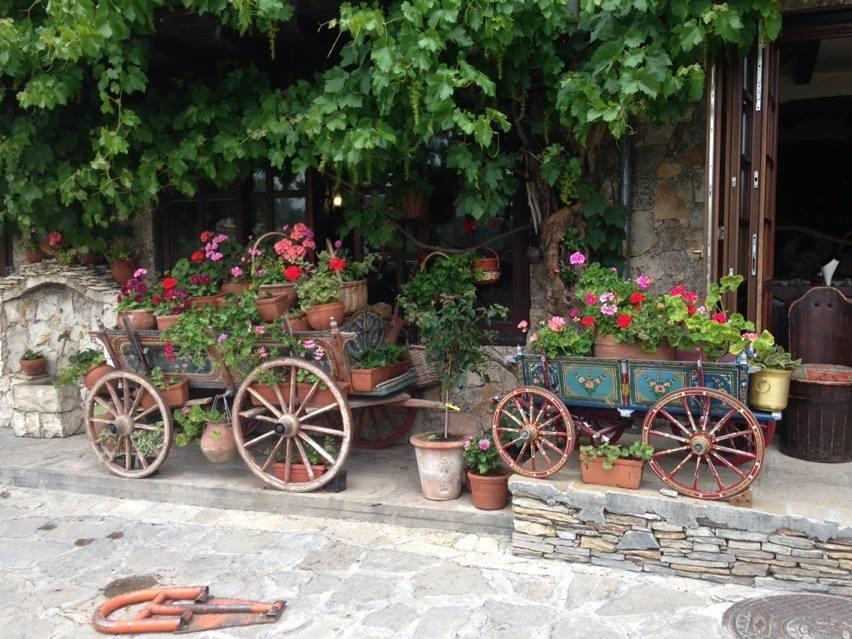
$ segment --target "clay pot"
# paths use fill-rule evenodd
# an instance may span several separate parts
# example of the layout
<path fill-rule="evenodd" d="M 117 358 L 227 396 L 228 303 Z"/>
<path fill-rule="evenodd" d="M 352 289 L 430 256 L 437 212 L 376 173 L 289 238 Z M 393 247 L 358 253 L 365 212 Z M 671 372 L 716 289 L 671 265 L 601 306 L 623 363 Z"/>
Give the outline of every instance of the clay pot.
<path fill-rule="evenodd" d="M 49 257 L 55 257 L 61 250 L 61 246 L 52 246 L 47 238 L 43 238 L 45 239 L 40 240 L 38 246 L 40 251 L 44 256 Z"/>
<path fill-rule="evenodd" d="M 450 434 L 448 439 L 443 439 L 443 433 L 420 433 L 411 436 L 409 441 L 415 448 L 417 462 L 422 493 L 425 498 L 432 500 L 449 500 L 458 498 L 461 493 L 464 474 L 463 455 L 463 450 L 465 438 L 460 435 Z M 440 437 L 434 440 L 426 439 L 431 435 Z"/>
<path fill-rule="evenodd" d="M 286 296 L 287 308 L 291 308 L 295 304 L 297 297 L 297 293 L 295 285 L 291 283 L 282 283 L 278 284 L 262 285 L 258 288 L 258 298 L 276 297 L 281 295 Z"/>
<path fill-rule="evenodd" d="M 169 315 L 165 316 L 156 316 L 156 326 L 158 330 L 163 331 L 175 325 L 179 319 L 181 315 Z"/>
<path fill-rule="evenodd" d="M 344 306 L 342 302 L 335 302 L 335 303 L 316 305 L 310 309 L 305 311 L 307 322 L 313 330 L 330 330 L 332 319 L 336 320 L 339 325 L 344 316 Z"/>
<path fill-rule="evenodd" d="M 47 365 L 47 359 L 43 357 L 40 358 L 27 360 L 21 359 L 20 362 L 21 369 L 24 374 L 31 377 L 39 376 L 45 373 Z"/>
<path fill-rule="evenodd" d="M 41 262 L 43 258 L 41 251 L 37 248 L 30 248 L 26 249 L 25 254 L 25 259 L 28 264 L 32 264 Z"/>
<path fill-rule="evenodd" d="M 122 286 L 131 279 L 136 269 L 134 261 L 128 260 L 120 260 L 112 263 L 110 267 L 112 277 L 115 282 Z"/>
<path fill-rule="evenodd" d="M 336 399 L 331 391 L 327 388 L 318 388 L 308 403 L 309 406 L 324 406 L 335 403 Z M 298 397 L 303 400 L 306 398 L 314 383 L 305 383 L 297 382 L 296 386 Z M 340 382 L 336 385 L 345 398 L 349 393 L 349 384 L 344 382 Z"/>
<path fill-rule="evenodd" d="M 256 383 L 251 385 L 251 388 L 273 406 L 278 406 L 280 403 L 273 387 L 269 385 Z M 283 382 L 278 384 L 281 395 L 286 401 L 289 399 L 290 387 L 289 382 Z M 252 406 L 264 406 L 260 399 L 248 392 L 248 398 Z"/>
<path fill-rule="evenodd" d="M 304 313 L 300 313 L 297 315 L 288 315 L 287 319 L 291 328 L 293 332 L 302 332 L 310 330 L 310 327 L 307 321 L 306 317 Z"/>
<path fill-rule="evenodd" d="M 667 342 L 663 342 L 656 351 L 650 353 L 643 350 L 641 344 L 637 343 L 618 343 L 613 336 L 608 335 L 604 336 L 598 335 L 595 340 L 594 351 L 594 357 L 617 359 L 650 360 L 673 360 L 675 355 L 674 348 L 670 346 Z"/>
<path fill-rule="evenodd" d="M 604 458 L 588 458 L 581 453 L 580 457 L 581 467 L 581 476 L 584 483 L 603 485 L 637 490 L 640 486 L 645 462 L 641 460 L 625 459 L 618 459 L 614 461 L 613 468 L 609 470 L 603 469 Z"/>
<path fill-rule="evenodd" d="M 235 458 L 237 454 L 237 448 L 231 425 L 226 422 L 212 422 L 206 424 L 200 441 L 200 448 L 205 457 L 212 463 L 225 463 Z"/>
<path fill-rule="evenodd" d="M 159 391 L 164 401 L 169 408 L 175 408 L 183 406 L 189 399 L 189 387 L 188 380 L 183 380 L 179 382 Z M 140 403 L 146 409 L 155 405 L 156 401 L 148 392 L 142 398 Z"/>
<path fill-rule="evenodd" d="M 83 378 L 83 383 L 86 388 L 91 389 L 97 381 L 109 373 L 115 370 L 113 367 L 107 364 L 99 364 L 86 373 Z"/>
<path fill-rule="evenodd" d="M 508 485 L 509 474 L 493 475 L 478 475 L 468 470 L 467 476 L 473 504 L 477 509 L 488 510 L 496 510 L 504 508 L 507 504 L 509 496 Z"/>
<path fill-rule="evenodd" d="M 124 317 L 128 318 L 132 327 L 137 330 L 151 330 L 155 328 L 157 324 L 156 318 L 152 312 L 147 310 L 132 310 L 118 313 L 118 329 L 124 329 Z"/>
<path fill-rule="evenodd" d="M 287 295 L 279 295 L 271 297 L 260 297 L 256 298 L 255 303 L 256 308 L 260 317 L 263 322 L 271 322 L 281 317 L 290 307 L 290 303 Z"/>
<path fill-rule="evenodd" d="M 220 288 L 220 293 L 223 295 L 232 295 L 241 296 L 248 288 L 249 284 L 246 282 L 224 282 Z"/>
<path fill-rule="evenodd" d="M 402 361 L 386 365 L 387 366 L 367 369 L 351 369 L 351 379 L 353 391 L 360 392 L 368 392 L 373 390 L 380 384 L 384 382 L 398 377 L 403 374 L 411 368 L 411 360 L 407 359 Z"/>
<path fill-rule="evenodd" d="M 222 294 L 214 294 L 216 295 L 198 296 L 189 297 L 190 304 L 192 307 L 211 306 L 219 306 L 224 297 Z"/>
<path fill-rule="evenodd" d="M 99 253 L 86 253 L 78 256 L 78 264 L 85 266 L 92 266 L 103 263 L 104 259 L 103 255 Z"/>
<path fill-rule="evenodd" d="M 293 483 L 307 483 L 311 480 L 304 465 L 300 463 L 291 463 L 291 468 L 289 481 Z M 285 463 L 273 463 L 272 468 L 274 473 L 277 478 L 283 481 L 285 477 Z M 327 470 L 327 466 L 322 464 L 311 464 L 315 479 L 325 474 Z"/>

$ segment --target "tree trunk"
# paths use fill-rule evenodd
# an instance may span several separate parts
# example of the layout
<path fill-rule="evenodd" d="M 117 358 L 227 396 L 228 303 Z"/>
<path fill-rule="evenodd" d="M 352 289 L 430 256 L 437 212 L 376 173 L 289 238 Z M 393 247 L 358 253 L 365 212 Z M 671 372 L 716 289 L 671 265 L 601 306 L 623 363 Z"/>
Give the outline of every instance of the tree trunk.
<path fill-rule="evenodd" d="M 559 209 L 543 220 L 540 234 L 543 257 L 543 262 L 548 274 L 553 273 L 554 277 L 546 277 L 545 283 L 547 306 L 546 310 L 550 314 L 563 316 L 568 314 L 573 297 L 573 292 L 567 289 L 560 277 L 556 276 L 555 272 L 559 267 L 562 254 L 563 240 L 567 231 L 572 228 L 580 227 L 582 223 L 581 212 L 581 205 L 577 203 L 571 206 Z"/>

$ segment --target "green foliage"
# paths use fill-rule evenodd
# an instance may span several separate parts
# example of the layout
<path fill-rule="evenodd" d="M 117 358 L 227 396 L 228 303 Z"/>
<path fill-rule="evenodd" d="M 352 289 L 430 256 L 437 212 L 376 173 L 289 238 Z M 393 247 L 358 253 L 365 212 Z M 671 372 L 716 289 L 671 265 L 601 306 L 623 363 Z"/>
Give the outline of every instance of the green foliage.
<path fill-rule="evenodd" d="M 130 260 L 134 259 L 136 252 L 135 245 L 131 237 L 125 236 L 118 236 L 111 241 L 104 252 L 105 256 L 110 264 L 120 261 Z"/>
<path fill-rule="evenodd" d="M 363 369 L 378 368 L 404 360 L 408 357 L 408 350 L 405 346 L 394 344 L 384 343 L 379 346 L 374 348 L 365 350 L 359 353 L 351 355 L 352 363 L 354 368 Z"/>
<path fill-rule="evenodd" d="M 475 437 L 470 437 L 465 440 L 463 456 L 465 464 L 475 475 L 496 475 L 504 472 L 497 447 L 494 443 L 491 431 L 486 431 Z"/>
<path fill-rule="evenodd" d="M 159 390 L 166 390 L 175 385 L 180 383 L 180 380 L 174 376 L 168 375 L 159 367 L 154 367 L 149 372 L 149 378 L 152 384 Z"/>
<path fill-rule="evenodd" d="M 543 352 L 549 358 L 554 358 L 570 356 L 586 356 L 591 354 L 594 343 L 594 333 L 590 331 L 580 331 L 573 322 L 566 322 L 561 318 L 552 318 L 551 323 L 557 319 L 557 324 L 552 324 L 553 328 L 542 321 L 535 335 L 532 347 L 536 350 Z"/>
<path fill-rule="evenodd" d="M 106 363 L 106 359 L 102 351 L 95 349 L 88 349 L 74 354 L 69 357 L 69 364 L 58 371 L 53 385 L 60 387 L 72 384 L 76 382 L 92 369 L 98 366 Z"/>
<path fill-rule="evenodd" d="M 777 370 L 794 370 L 801 366 L 801 359 L 793 359 L 791 355 L 786 352 L 784 348 L 776 344 L 774 337 L 769 331 L 764 330 L 761 334 L 750 342 L 754 350 L 754 356 L 749 363 L 762 369 Z"/>
<path fill-rule="evenodd" d="M 158 430 L 136 430 L 130 434 L 130 438 L 134 446 L 139 454 L 147 458 L 157 457 L 164 442 L 163 422 L 157 422 Z M 105 437 L 109 436 L 109 431 L 105 428 L 100 434 Z"/>
<path fill-rule="evenodd" d="M 299 280 L 297 286 L 300 308 L 307 311 L 317 305 L 334 303 L 340 301 L 341 282 L 336 273 L 330 271 L 326 265 L 320 265 L 312 274 Z"/>
<path fill-rule="evenodd" d="M 586 445 L 580 447 L 580 453 L 589 458 L 605 458 L 602 466 L 605 470 L 609 470 L 613 468 L 615 461 L 619 459 L 631 459 L 645 461 L 649 461 L 653 458 L 654 449 L 652 446 L 645 444 L 638 440 L 629 446 L 618 446 L 620 445 L 606 443 L 595 446 Z"/>
<path fill-rule="evenodd" d="M 21 360 L 28 361 L 40 359 L 44 358 L 44 354 L 39 350 L 27 348 L 21 357 Z"/>
<path fill-rule="evenodd" d="M 175 12 L 210 16 L 240 35 L 261 35 L 274 44 L 275 34 L 293 28 L 293 1 L 130 0 L 118 3 L 0 1 L 0 221 L 9 220 L 25 231 L 60 230 L 74 248 L 88 243 L 72 237 L 75 229 L 102 229 L 150 207 L 167 187 L 191 196 L 201 181 L 224 187 L 259 166 L 289 167 L 298 173 L 312 166 L 346 183 L 348 200 L 358 202 L 371 187 L 404 181 L 422 170 L 436 139 L 444 141 L 443 159 L 459 180 L 456 213 L 476 220 L 505 215 L 518 187 L 519 158 L 541 158 L 543 176 L 565 200 L 578 198 L 585 143 L 603 131 L 619 138 L 629 132 L 632 120 L 674 121 L 702 95 L 707 60 L 726 46 L 749 47 L 762 23 L 765 40 L 776 38 L 781 22 L 776 0 L 741 0 L 725 3 L 675 1 L 581 0 L 579 4 L 556 0 L 393 0 L 383 3 L 344 3 L 326 27 L 337 32 L 337 45 L 312 77 L 289 79 L 276 71 L 274 80 L 262 69 L 281 67 L 264 56 L 219 64 L 207 74 L 174 68 L 156 78 L 151 72 L 153 38 L 161 18 Z M 367 206 L 345 207 L 344 229 L 358 228 L 377 246 L 394 238 L 378 197 Z M 615 230 L 618 213 L 587 213 L 592 218 L 612 218 L 605 228 Z M 590 241 L 594 249 L 618 240 Z"/>
<path fill-rule="evenodd" d="M 182 428 L 182 432 L 177 434 L 175 442 L 179 447 L 183 447 L 190 443 L 199 440 L 203 432 L 204 426 L 208 423 L 214 423 L 226 421 L 224 415 L 215 409 L 211 410 L 207 410 L 198 404 L 173 410 L 173 418 L 175 423 Z"/>

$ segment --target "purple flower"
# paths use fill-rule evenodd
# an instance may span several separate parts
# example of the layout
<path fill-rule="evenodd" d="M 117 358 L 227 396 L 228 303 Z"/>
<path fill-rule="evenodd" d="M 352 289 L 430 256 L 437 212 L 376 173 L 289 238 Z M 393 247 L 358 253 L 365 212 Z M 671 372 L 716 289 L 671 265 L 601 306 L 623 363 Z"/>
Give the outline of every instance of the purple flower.
<path fill-rule="evenodd" d="M 636 278 L 636 282 L 639 287 L 644 290 L 648 289 L 651 285 L 651 281 L 648 276 L 643 274 Z"/>
<path fill-rule="evenodd" d="M 219 344 L 221 344 L 228 338 L 228 334 L 227 333 L 223 333 L 218 336 L 217 340 Z"/>
<path fill-rule="evenodd" d="M 133 277 L 138 279 L 146 275 L 147 273 L 147 269 L 143 268 L 139 268 L 134 272 Z"/>
<path fill-rule="evenodd" d="M 318 346 L 315 350 L 313 355 L 314 361 L 318 361 L 322 360 L 325 355 L 325 352 L 323 348 Z"/>
<path fill-rule="evenodd" d="M 342 247 L 342 241 L 340 240 L 336 240 L 334 244 L 334 248 L 338 250 Z"/>
<path fill-rule="evenodd" d="M 480 450 L 484 452 L 489 450 L 491 446 L 491 442 L 487 439 L 481 439 L 478 445 Z"/>
<path fill-rule="evenodd" d="M 603 304 L 601 307 L 601 313 L 608 316 L 615 316 L 618 310 L 616 304 Z"/>
<path fill-rule="evenodd" d="M 570 265 L 582 265 L 586 263 L 587 259 L 585 255 L 581 251 L 577 251 L 570 255 L 569 259 Z"/>

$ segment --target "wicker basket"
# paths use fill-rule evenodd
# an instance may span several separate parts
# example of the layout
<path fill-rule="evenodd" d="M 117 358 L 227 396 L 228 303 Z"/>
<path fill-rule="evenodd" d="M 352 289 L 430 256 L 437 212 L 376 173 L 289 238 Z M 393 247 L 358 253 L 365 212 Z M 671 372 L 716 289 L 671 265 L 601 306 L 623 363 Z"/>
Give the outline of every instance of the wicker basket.
<path fill-rule="evenodd" d="M 350 282 L 344 282 L 341 286 L 341 300 L 344 305 L 344 314 L 349 315 L 353 314 L 367 307 L 368 303 L 368 296 L 367 279 Z"/>
<path fill-rule="evenodd" d="M 418 345 L 409 346 L 409 352 L 415 377 L 415 388 L 421 389 L 436 385 L 440 380 L 440 374 L 436 366 L 427 360 L 426 347 Z"/>
<path fill-rule="evenodd" d="M 488 285 L 495 284 L 500 278 L 501 273 L 499 255 L 491 248 L 485 247 L 484 251 L 490 251 L 494 257 L 479 257 L 474 259 L 472 263 L 472 268 L 476 277 L 476 285 Z"/>

